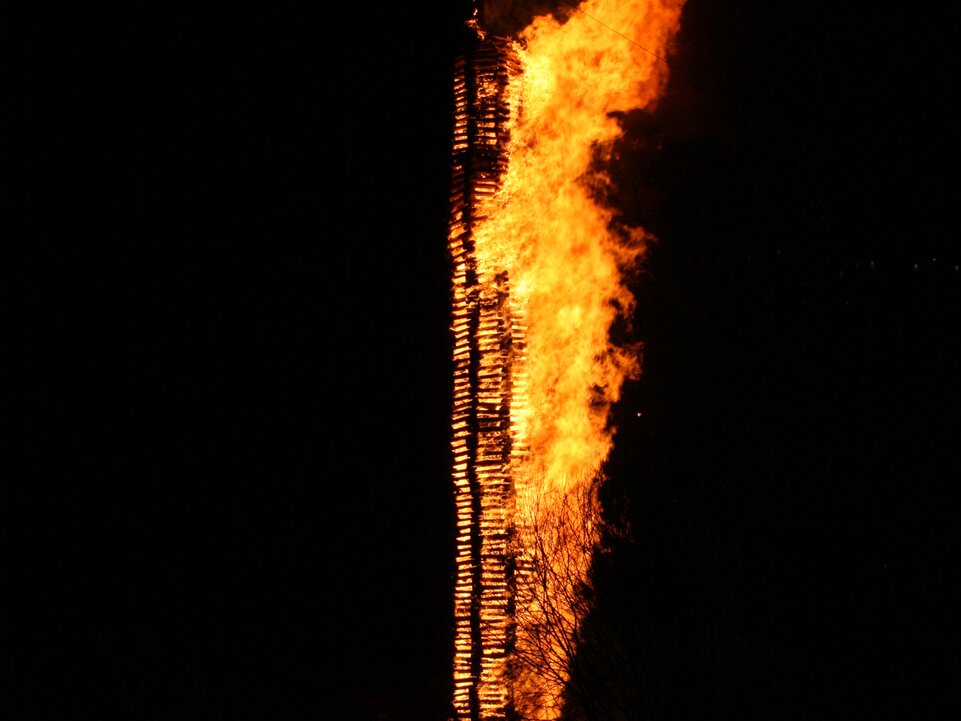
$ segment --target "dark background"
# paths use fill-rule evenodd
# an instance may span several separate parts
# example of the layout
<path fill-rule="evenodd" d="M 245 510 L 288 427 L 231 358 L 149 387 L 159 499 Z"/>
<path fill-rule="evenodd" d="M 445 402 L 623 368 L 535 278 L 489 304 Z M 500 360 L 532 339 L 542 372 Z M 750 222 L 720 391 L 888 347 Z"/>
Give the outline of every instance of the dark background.
<path fill-rule="evenodd" d="M 444 720 L 450 695 L 453 510 L 448 465 L 449 354 L 446 235 L 452 61 L 461 48 L 463 4 L 446 5 L 174 12 L 170 7 L 10 19 L 3 28 L 7 130 L 4 347 L 8 359 L 2 522 L 5 679 L 16 691 L 0 697 L 3 718 L 244 719 Z M 824 2 L 796 4 L 688 1 L 666 95 L 653 115 L 633 114 L 615 172 L 623 214 L 658 235 L 636 287 L 635 334 L 645 344 L 644 377 L 626 387 L 609 475 L 630 508 L 637 549 L 621 575 L 634 592 L 663 718 L 955 718 L 960 708 L 958 501 L 960 257 L 957 241 L 959 77 L 949 53 L 959 31 L 959 12 L 945 3 L 860 12 Z"/>

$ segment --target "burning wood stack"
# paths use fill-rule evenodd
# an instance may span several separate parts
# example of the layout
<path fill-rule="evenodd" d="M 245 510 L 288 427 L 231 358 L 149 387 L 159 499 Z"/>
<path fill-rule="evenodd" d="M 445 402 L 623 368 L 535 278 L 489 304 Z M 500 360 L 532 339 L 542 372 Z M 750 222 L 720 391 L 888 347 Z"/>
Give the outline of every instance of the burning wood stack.
<path fill-rule="evenodd" d="M 452 316 L 454 376 L 452 429 L 453 475 L 457 519 L 455 601 L 454 709 L 458 721 L 503 720 L 510 714 L 509 659 L 514 637 L 513 604 L 516 566 L 511 549 L 513 505 L 512 459 L 524 451 L 522 440 L 511 436 L 511 388 L 520 381 L 524 350 L 522 321 L 511 307 L 509 279 L 504 272 L 490 278 L 478 267 L 474 234 L 481 202 L 495 193 L 507 163 L 506 147 L 509 110 L 506 94 L 509 75 L 516 70 L 516 61 L 508 44 L 496 38 L 476 36 L 455 67 L 455 117 L 453 141 L 451 213 L 448 242 L 453 266 Z"/>
<path fill-rule="evenodd" d="M 456 65 L 451 212 L 448 240 L 452 269 L 454 399 L 452 425 L 453 479 L 457 517 L 453 712 L 457 721 L 555 721 L 562 716 L 572 662 L 591 603 L 584 593 L 601 527 L 596 490 L 614 440 L 610 414 L 625 381 L 640 374 L 639 348 L 612 340 L 616 322 L 630 323 L 636 303 L 625 273 L 638 267 L 649 235 L 644 228 L 623 225 L 619 211 L 600 202 L 612 180 L 604 170 L 625 133 L 621 120 L 634 110 L 652 110 L 665 85 L 667 53 L 685 0 L 585 0 L 574 8 L 544 1 L 493 0 L 476 4 L 464 53 Z"/>

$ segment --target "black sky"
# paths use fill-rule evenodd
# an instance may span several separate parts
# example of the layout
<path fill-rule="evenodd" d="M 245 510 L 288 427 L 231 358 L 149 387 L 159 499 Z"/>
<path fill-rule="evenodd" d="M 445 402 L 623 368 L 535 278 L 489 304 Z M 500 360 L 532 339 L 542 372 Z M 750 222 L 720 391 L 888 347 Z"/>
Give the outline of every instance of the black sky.
<path fill-rule="evenodd" d="M 145 10 L 11 21 L 3 53 L 11 93 L 2 110 L 8 147 L 6 328 L 8 469 L 2 493 L 5 596 L 1 644 L 16 692 L 0 698 L 2 718 L 245 719 L 444 720 L 449 698 L 453 513 L 448 467 L 448 270 L 445 246 L 452 62 L 460 47 L 462 7 L 442 7 L 197 11 Z M 669 718 L 954 718 L 961 709 L 957 503 L 961 257 L 957 242 L 959 77 L 951 56 L 961 14 L 947 3 L 858 12 L 831 4 L 688 1 L 666 95 L 654 114 L 631 116 L 616 173 L 622 212 L 658 235 L 637 285 L 636 335 L 645 344 L 644 377 L 626 388 L 609 475 L 630 501 L 639 559 L 627 569 Z"/>

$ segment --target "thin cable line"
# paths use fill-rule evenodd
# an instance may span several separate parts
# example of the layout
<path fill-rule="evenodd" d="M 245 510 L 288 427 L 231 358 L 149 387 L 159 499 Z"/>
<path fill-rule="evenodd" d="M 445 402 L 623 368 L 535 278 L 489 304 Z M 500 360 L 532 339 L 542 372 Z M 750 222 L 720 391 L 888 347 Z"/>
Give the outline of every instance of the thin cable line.
<path fill-rule="evenodd" d="M 578 7 L 574 6 L 572 9 L 583 14 L 590 19 L 596 22 L 603 27 L 609 30 L 647 53 L 666 65 L 667 61 L 652 51 L 642 46 L 625 35 L 582 10 Z"/>

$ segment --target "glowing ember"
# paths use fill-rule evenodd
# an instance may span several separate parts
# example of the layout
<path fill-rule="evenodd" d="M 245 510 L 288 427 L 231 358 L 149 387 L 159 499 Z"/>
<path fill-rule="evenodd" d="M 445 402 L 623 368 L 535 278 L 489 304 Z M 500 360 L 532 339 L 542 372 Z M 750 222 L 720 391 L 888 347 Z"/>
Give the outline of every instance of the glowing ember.
<path fill-rule="evenodd" d="M 591 165 L 611 149 L 622 132 L 614 113 L 650 107 L 659 97 L 666 79 L 665 51 L 677 29 L 684 0 L 595 0 L 582 3 L 563 24 L 550 16 L 538 17 L 515 38 L 490 38 L 478 27 L 476 42 L 457 69 L 452 204 L 449 245 L 453 262 L 454 401 L 453 418 L 454 481 L 458 516 L 454 706 L 458 719 L 555 719 L 559 714 L 566 674 L 564 648 L 574 643 L 580 618 L 568 601 L 570 589 L 557 586 L 586 578 L 591 560 L 590 547 L 573 541 L 568 529 L 583 526 L 583 518 L 570 518 L 572 505 L 562 501 L 592 486 L 613 442 L 608 417 L 625 380 L 641 371 L 637 349 L 614 346 L 608 336 L 618 314 L 631 315 L 635 300 L 622 279 L 643 253 L 644 230 L 619 228 L 612 210 L 597 203 L 592 188 L 605 181 Z M 546 549 L 564 573 L 540 575 Z M 600 529 L 588 526 L 589 541 L 595 540 Z"/>

